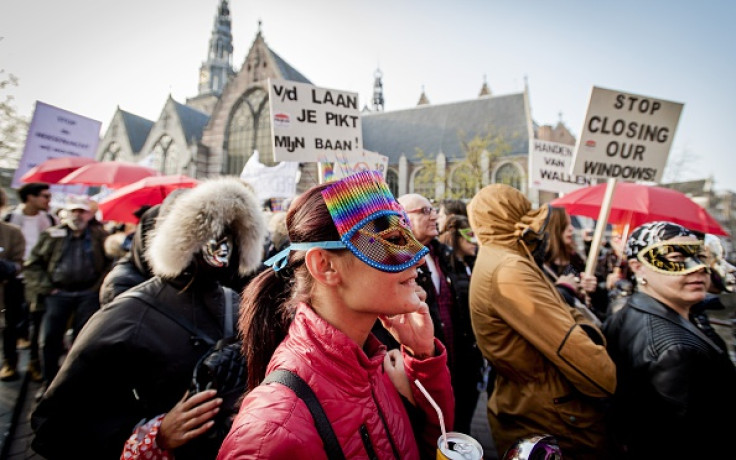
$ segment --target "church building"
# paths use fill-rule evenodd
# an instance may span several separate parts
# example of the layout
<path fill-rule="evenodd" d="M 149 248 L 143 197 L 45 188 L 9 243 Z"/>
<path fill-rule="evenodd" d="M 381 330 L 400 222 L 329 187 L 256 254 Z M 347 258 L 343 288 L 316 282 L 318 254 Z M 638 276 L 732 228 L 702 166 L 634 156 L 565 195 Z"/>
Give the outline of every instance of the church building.
<path fill-rule="evenodd" d="M 267 45 L 260 26 L 240 70 L 235 71 L 232 64 L 233 44 L 230 13 L 227 0 L 221 0 L 216 13 L 207 56 L 200 66 L 198 94 L 181 103 L 168 96 L 158 120 L 151 121 L 122 110 L 118 107 L 98 148 L 97 159 L 128 161 L 150 165 L 165 174 L 184 174 L 199 178 L 240 174 L 253 152 L 257 150 L 261 164 L 274 165 L 267 83 L 268 77 L 318 85 L 312 82 Z M 383 77 L 379 68 L 374 74 L 374 92 L 371 105 L 362 111 L 363 146 L 366 150 L 388 156 L 389 164 L 386 179 L 395 195 L 416 191 L 434 200 L 448 197 L 469 198 L 483 185 L 500 182 L 509 184 L 528 194 L 527 163 L 530 139 L 536 138 L 571 144 L 576 141 L 561 122 L 555 127 L 536 125 L 531 118 L 528 85 L 522 92 L 500 95 L 493 94 L 485 80 L 476 98 L 451 103 L 431 104 L 423 88 L 416 107 L 391 111 L 384 111 Z M 318 183 L 317 164 L 302 162 L 298 193 Z M 535 191 L 532 200 L 538 202 L 540 198 Z"/>

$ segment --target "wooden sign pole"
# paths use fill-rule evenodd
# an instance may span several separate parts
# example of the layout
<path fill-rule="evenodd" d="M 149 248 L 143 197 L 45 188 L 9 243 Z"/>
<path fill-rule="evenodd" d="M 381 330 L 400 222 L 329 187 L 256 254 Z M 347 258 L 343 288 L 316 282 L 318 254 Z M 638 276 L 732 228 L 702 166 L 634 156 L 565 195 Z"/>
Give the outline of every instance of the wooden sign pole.
<path fill-rule="evenodd" d="M 608 178 L 607 185 L 604 197 L 599 213 L 593 238 L 587 260 L 586 265 L 585 273 L 589 275 L 594 275 L 599 251 L 610 213 L 614 191 L 617 182 L 615 178 Z"/>

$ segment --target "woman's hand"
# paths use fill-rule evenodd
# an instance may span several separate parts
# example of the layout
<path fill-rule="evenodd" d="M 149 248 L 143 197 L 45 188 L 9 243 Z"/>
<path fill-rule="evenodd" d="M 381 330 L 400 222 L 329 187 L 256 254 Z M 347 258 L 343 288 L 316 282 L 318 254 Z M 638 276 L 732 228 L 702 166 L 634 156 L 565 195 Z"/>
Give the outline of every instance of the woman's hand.
<path fill-rule="evenodd" d="M 420 301 L 420 306 L 415 312 L 391 316 L 380 315 L 379 318 L 383 325 L 393 336 L 396 340 L 406 348 L 409 353 L 418 358 L 423 359 L 429 357 L 434 356 L 434 327 L 429 313 L 429 309 L 425 301 L 427 296 L 426 292 L 418 285 L 416 291 Z"/>
<path fill-rule="evenodd" d="M 614 288 L 616 282 L 622 279 L 621 268 L 619 267 L 614 267 L 613 272 L 609 273 L 606 279 L 606 286 L 608 290 L 610 290 Z"/>
<path fill-rule="evenodd" d="M 572 289 L 575 293 L 579 290 L 580 286 L 580 279 L 577 275 L 571 274 L 563 275 L 558 277 L 555 284 L 560 285 L 565 285 Z"/>
<path fill-rule="evenodd" d="M 388 351 L 384 359 L 384 370 L 399 393 L 407 399 L 412 405 L 416 405 L 411 389 L 410 383 L 404 367 L 403 355 L 398 349 Z"/>
<path fill-rule="evenodd" d="M 597 280 L 596 276 L 584 273 L 580 273 L 580 286 L 586 293 L 590 294 L 596 291 L 597 287 Z"/>
<path fill-rule="evenodd" d="M 156 442 L 161 449 L 171 450 L 181 446 L 209 430 L 214 424 L 213 418 L 219 412 L 222 399 L 216 398 L 217 390 L 207 390 L 189 397 L 188 391 L 184 396 L 164 417 L 161 423 L 157 437 Z"/>

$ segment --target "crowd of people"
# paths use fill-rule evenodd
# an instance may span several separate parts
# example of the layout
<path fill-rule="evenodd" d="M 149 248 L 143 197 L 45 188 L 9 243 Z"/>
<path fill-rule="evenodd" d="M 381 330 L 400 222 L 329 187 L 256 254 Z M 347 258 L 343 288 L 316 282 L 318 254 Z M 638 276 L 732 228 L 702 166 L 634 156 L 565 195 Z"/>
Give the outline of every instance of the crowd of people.
<path fill-rule="evenodd" d="M 435 458 L 441 434 L 452 431 L 468 434 L 480 394 L 487 394 L 487 417 L 498 454 L 518 455 L 520 442 L 533 440 L 551 459 L 554 451 L 569 459 L 720 458 L 736 423 L 724 416 L 736 408 L 736 372 L 727 343 L 709 323 L 708 309 L 723 308 L 718 294 L 732 290 L 733 270 L 717 240 L 670 222 L 652 222 L 636 228 L 622 245 L 607 244 L 599 254 L 595 274 L 586 274 L 586 248 L 579 246 L 565 209 L 533 205 L 520 191 L 500 183 L 484 187 L 472 199 L 435 202 L 415 192 L 394 198 L 380 173 L 364 171 L 332 183 L 316 185 L 287 203 L 284 210 L 265 213 L 250 185 L 236 178 L 217 178 L 169 195 L 163 203 L 138 209 L 136 227 L 100 221 L 87 197 L 69 197 L 58 214 L 50 212 L 49 184 L 30 183 L 17 190 L 21 202 L 0 220 L 0 304 L 5 310 L 3 380 L 18 379 L 18 346 L 30 346 L 29 378 L 43 383 L 31 416 L 34 450 L 48 459 Z"/>

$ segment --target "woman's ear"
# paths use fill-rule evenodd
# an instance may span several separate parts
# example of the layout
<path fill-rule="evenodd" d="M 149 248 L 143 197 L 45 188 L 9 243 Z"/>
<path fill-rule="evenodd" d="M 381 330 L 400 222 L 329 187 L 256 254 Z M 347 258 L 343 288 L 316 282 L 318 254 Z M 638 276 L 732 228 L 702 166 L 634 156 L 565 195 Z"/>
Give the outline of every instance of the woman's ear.
<path fill-rule="evenodd" d="M 318 283 L 326 285 L 335 285 L 340 282 L 339 270 L 337 270 L 337 259 L 336 254 L 327 250 L 320 248 L 311 248 L 306 252 L 305 259 L 305 265 L 312 276 Z"/>

